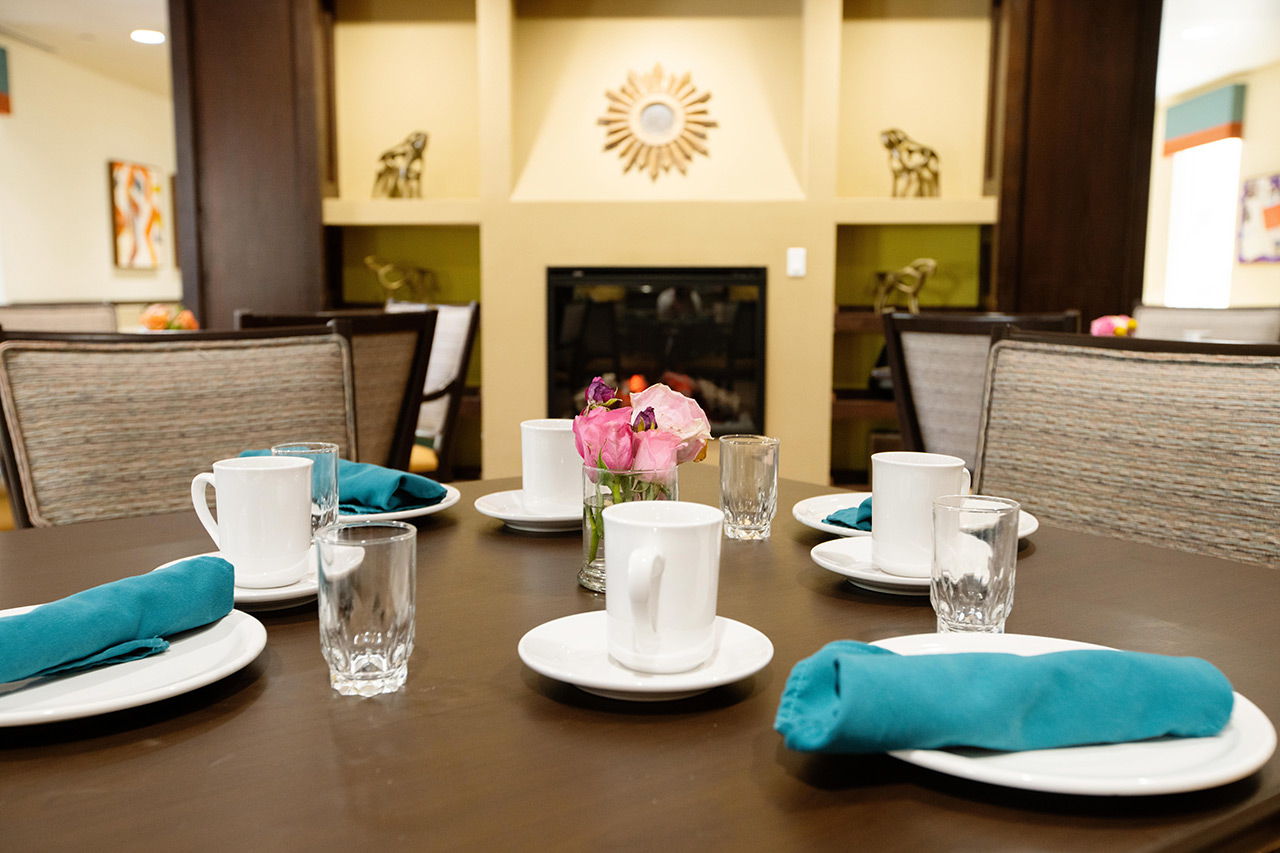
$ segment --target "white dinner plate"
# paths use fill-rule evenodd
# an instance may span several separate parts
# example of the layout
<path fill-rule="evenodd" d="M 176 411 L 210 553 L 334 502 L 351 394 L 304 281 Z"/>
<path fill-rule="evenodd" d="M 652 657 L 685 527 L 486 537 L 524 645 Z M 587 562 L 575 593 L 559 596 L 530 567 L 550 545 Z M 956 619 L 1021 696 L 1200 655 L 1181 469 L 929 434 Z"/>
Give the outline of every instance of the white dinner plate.
<path fill-rule="evenodd" d="M 844 537 L 870 537 L 870 532 L 832 524 L 823 521 L 830 513 L 860 505 L 863 501 L 871 496 L 871 492 L 846 492 L 805 499 L 795 504 L 792 511 L 793 517 L 801 523 L 814 529 Z M 1033 534 L 1039 528 L 1039 522 L 1030 512 L 1020 511 L 1018 537 L 1025 538 Z"/>
<path fill-rule="evenodd" d="M 843 576 L 853 585 L 876 592 L 897 595 L 925 596 L 930 594 L 930 578 L 912 578 L 888 574 L 871 561 L 872 540 L 868 537 L 844 538 L 823 542 L 811 549 L 811 558 L 821 567 Z"/>
<path fill-rule="evenodd" d="M 486 516 L 503 521 L 506 526 L 519 531 L 539 533 L 572 531 L 582 529 L 582 511 L 580 506 L 572 512 L 542 512 L 524 507 L 522 489 L 494 493 L 477 498 L 474 504 L 477 511 Z"/>
<path fill-rule="evenodd" d="M 446 490 L 446 494 L 440 502 L 429 506 L 397 511 L 376 513 L 358 514 L 340 513 L 338 522 L 385 521 L 411 519 L 429 515 L 443 510 L 453 506 L 460 500 L 461 495 L 458 489 L 448 484 L 440 484 Z"/>
<path fill-rule="evenodd" d="M 280 609 L 296 606 L 316 597 L 318 589 L 315 546 L 312 545 L 306 557 L 308 568 L 298 582 L 281 587 L 263 588 L 234 587 L 234 602 L 238 606 L 257 611 Z M 160 566 L 156 570 L 165 568 L 183 560 L 198 556 L 224 557 L 219 550 L 171 561 Z"/>
<path fill-rule="evenodd" d="M 529 668 L 547 677 L 574 685 L 587 692 L 609 698 L 631 701 L 663 701 L 687 698 L 717 687 L 747 678 L 765 667 L 773 657 L 773 644 L 763 633 L 742 623 L 722 617 L 715 619 L 715 651 L 709 660 L 693 670 L 670 674 L 653 674 L 634 671 L 615 662 L 607 652 L 606 611 L 593 611 L 555 619 L 530 630 L 518 642 L 518 655 Z"/>
<path fill-rule="evenodd" d="M 77 673 L 37 678 L 0 685 L 0 728 L 82 718 L 147 704 L 182 694 L 214 682 L 241 669 L 255 659 L 266 644 L 266 630 L 253 616 L 234 609 L 219 621 L 169 638 L 171 645 L 165 652 L 145 658 Z M 0 615 L 10 615 L 33 609 L 26 607 L 0 611 Z"/>
<path fill-rule="evenodd" d="M 1126 796 L 1177 793 L 1216 787 L 1248 776 L 1265 764 L 1276 748 L 1276 731 L 1265 714 L 1246 698 L 1235 692 L 1232 716 L 1218 735 L 1200 738 L 1158 738 L 1145 741 L 1011 752 L 954 748 L 939 750 L 901 750 L 888 753 L 904 761 L 947 774 L 996 785 L 1031 790 L 1084 795 Z M 903 654 L 942 654 L 966 652 L 996 652 L 1030 655 L 1066 650 L 1106 647 L 1064 639 L 1014 634 L 923 634 L 883 639 L 872 644 Z"/>

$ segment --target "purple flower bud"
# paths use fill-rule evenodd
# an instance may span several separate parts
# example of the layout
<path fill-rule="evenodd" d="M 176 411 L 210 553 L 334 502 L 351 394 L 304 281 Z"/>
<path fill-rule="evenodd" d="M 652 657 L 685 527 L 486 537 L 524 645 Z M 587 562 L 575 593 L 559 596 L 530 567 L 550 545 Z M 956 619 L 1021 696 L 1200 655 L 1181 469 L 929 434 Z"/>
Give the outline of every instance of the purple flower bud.
<path fill-rule="evenodd" d="M 614 389 L 604 382 L 601 377 L 597 376 L 591 382 L 586 391 L 585 397 L 588 404 L 593 404 L 604 405 L 616 397 Z"/>
<path fill-rule="evenodd" d="M 656 419 L 653 407 L 648 407 L 640 411 L 635 418 L 633 424 L 633 431 L 638 432 L 656 429 Z"/>

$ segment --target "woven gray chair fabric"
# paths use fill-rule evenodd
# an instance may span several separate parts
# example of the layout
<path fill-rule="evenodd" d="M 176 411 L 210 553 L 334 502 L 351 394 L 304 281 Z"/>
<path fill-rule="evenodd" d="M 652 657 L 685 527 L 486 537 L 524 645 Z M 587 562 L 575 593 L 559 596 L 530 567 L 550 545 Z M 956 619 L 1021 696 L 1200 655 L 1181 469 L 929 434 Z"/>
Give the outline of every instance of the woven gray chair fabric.
<path fill-rule="evenodd" d="M 414 369 L 418 335 L 415 331 L 372 335 L 354 335 L 351 340 L 353 368 L 358 388 L 356 399 L 356 417 L 359 440 L 357 447 L 357 461 L 385 465 L 390 457 L 397 434 L 398 419 L 405 400 L 405 390 Z"/>
<path fill-rule="evenodd" d="M 1041 521 L 1050 525 L 1280 568 L 1280 356 L 1234 355 L 1193 352 L 1152 352 L 1006 340 L 991 348 L 974 491 L 1016 499 Z"/>
<path fill-rule="evenodd" d="M 282 338 L 126 343 L 55 342 L 13 340 L 0 343 L 0 396 L 11 439 L 19 483 L 33 525 L 45 526 L 190 509 L 190 481 L 217 460 L 238 455 L 241 451 L 299 439 L 335 442 L 344 457 L 355 444 L 350 356 L 346 341 L 336 335 L 307 335 Z"/>
<path fill-rule="evenodd" d="M 0 305 L 0 328 L 7 330 L 66 332 L 115 332 L 117 328 L 117 317 L 115 304 L 105 303 L 60 303 Z"/>
<path fill-rule="evenodd" d="M 1280 342 L 1280 307 L 1207 309 L 1140 305 L 1135 308 L 1133 317 L 1138 322 L 1134 337 L 1179 340 L 1206 340 L 1248 342 Z"/>
<path fill-rule="evenodd" d="M 972 471 L 975 459 L 988 352 L 990 341 L 986 335 L 954 335 L 903 331 L 901 337 L 903 354 L 911 381 L 911 391 L 923 440 L 929 451 L 963 458 Z"/>

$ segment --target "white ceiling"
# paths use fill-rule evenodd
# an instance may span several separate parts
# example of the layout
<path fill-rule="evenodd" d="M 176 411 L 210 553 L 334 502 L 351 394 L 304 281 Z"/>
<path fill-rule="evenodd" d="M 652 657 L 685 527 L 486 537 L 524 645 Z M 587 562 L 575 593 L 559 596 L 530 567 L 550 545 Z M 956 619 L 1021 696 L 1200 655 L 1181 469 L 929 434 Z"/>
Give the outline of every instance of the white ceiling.
<path fill-rule="evenodd" d="M 1171 97 L 1230 75 L 1280 62 L 1280 0 L 1164 0 L 1157 77 L 1157 98 Z"/>
<path fill-rule="evenodd" d="M 168 34 L 167 0 L 0 0 L 0 35 L 42 49 L 108 77 L 166 96 L 171 92 L 169 44 L 145 45 L 133 42 L 128 35 L 134 29 L 154 29 Z"/>
<path fill-rule="evenodd" d="M 165 96 L 170 93 L 169 45 L 137 45 L 128 38 L 130 30 L 144 28 L 168 33 L 167 0 L 0 0 L 0 34 L 20 40 L 105 75 Z M 1164 0 L 1156 96 L 1165 99 L 1229 75 L 1280 61 L 1280 0 Z"/>

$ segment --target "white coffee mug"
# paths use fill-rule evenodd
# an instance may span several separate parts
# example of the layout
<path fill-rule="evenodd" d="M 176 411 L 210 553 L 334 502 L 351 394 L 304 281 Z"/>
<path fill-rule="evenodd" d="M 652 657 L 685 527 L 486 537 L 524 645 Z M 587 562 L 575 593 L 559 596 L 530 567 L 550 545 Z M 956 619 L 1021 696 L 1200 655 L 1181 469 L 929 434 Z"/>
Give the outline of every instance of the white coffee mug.
<path fill-rule="evenodd" d="M 941 454 L 899 451 L 872 454 L 872 561 L 886 574 L 923 579 L 930 576 L 932 553 L 932 503 L 935 497 L 969 493 L 970 477 L 962 458 Z"/>
<path fill-rule="evenodd" d="M 524 507 L 534 512 L 569 514 L 582 513 L 582 460 L 576 450 L 571 419 L 535 419 L 521 422 L 522 460 L 522 498 Z"/>
<path fill-rule="evenodd" d="M 299 580 L 306 571 L 314 569 L 307 560 L 311 539 L 310 505 L 312 460 L 298 457 L 259 456 L 225 459 L 213 463 L 213 473 L 200 473 L 193 479 L 191 488 L 193 505 L 203 525 L 224 557 L 233 564 L 236 586 L 248 588 L 269 588 L 289 585 Z M 211 484 L 216 490 L 217 521 L 212 517 L 207 506 L 206 491 Z"/>
<path fill-rule="evenodd" d="M 714 637 L 723 512 L 715 507 L 681 501 L 637 501 L 612 505 L 603 510 L 605 534 L 606 600 L 609 654 L 621 665 L 640 672 L 669 673 L 691 670 L 709 659 L 714 652 Z"/>

